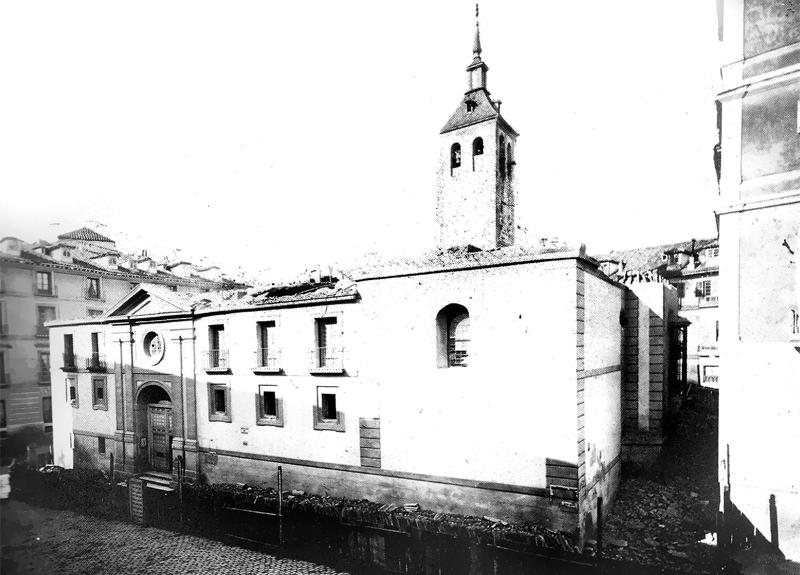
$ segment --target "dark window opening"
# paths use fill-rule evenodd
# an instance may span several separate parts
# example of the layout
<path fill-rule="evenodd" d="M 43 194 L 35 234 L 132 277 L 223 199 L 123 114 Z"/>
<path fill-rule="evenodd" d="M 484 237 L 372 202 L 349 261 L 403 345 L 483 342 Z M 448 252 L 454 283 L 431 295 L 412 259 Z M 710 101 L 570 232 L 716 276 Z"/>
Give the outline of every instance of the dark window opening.
<path fill-rule="evenodd" d="M 50 272 L 36 272 L 36 289 L 37 293 L 42 294 L 52 294 L 52 278 Z"/>
<path fill-rule="evenodd" d="M 474 139 L 472 144 L 473 166 L 473 171 L 475 168 L 475 156 L 482 155 L 484 152 L 484 144 L 482 138 L 479 137 Z"/>
<path fill-rule="evenodd" d="M 104 389 L 101 384 L 96 387 L 95 395 L 97 403 L 98 402 L 102 402 L 104 399 Z"/>
<path fill-rule="evenodd" d="M 42 405 L 43 423 L 48 424 L 52 423 L 52 397 L 42 397 Z"/>
<path fill-rule="evenodd" d="M 502 134 L 499 140 L 499 144 L 498 148 L 499 152 L 499 169 L 501 178 L 505 178 L 506 172 L 506 155 L 505 138 Z"/>
<path fill-rule="evenodd" d="M 77 399 L 77 390 L 74 382 L 69 383 L 69 398 L 72 403 L 75 403 Z"/>
<path fill-rule="evenodd" d="M 264 416 L 277 417 L 277 403 L 276 392 L 272 391 L 264 391 L 262 395 L 263 401 L 263 410 Z"/>
<path fill-rule="evenodd" d="M 477 107 L 477 105 L 476 101 L 469 99 L 465 101 L 466 107 L 466 111 L 469 113 L 473 112 Z"/>
<path fill-rule="evenodd" d="M 452 170 L 461 166 L 461 148 L 460 144 L 454 143 L 451 147 L 450 159 L 451 169 L 452 174 Z"/>
<path fill-rule="evenodd" d="M 226 413 L 226 395 L 224 389 L 214 389 L 214 410 L 219 413 Z"/>
<path fill-rule="evenodd" d="M 101 295 L 100 288 L 100 278 L 88 278 L 87 297 L 94 299 L 99 299 Z"/>
<path fill-rule="evenodd" d="M 7 426 L 6 413 L 6 405 L 5 400 L 0 400 L 0 428 L 4 428 Z"/>
<path fill-rule="evenodd" d="M 438 338 L 437 359 L 439 368 L 460 367 L 466 367 L 468 362 L 470 343 L 470 323 L 469 312 L 464 306 L 457 304 L 450 304 L 442 309 L 436 316 Z"/>
<path fill-rule="evenodd" d="M 511 179 L 513 175 L 513 168 L 515 164 L 513 157 L 512 148 L 510 142 L 507 146 L 507 171 L 509 179 Z"/>
<path fill-rule="evenodd" d="M 106 452 L 105 438 L 103 437 L 98 437 L 98 453 L 103 454 L 107 453 Z"/>
<path fill-rule="evenodd" d="M 337 418 L 336 405 L 336 394 L 321 393 L 321 405 L 322 419 L 327 420 L 334 420 Z"/>

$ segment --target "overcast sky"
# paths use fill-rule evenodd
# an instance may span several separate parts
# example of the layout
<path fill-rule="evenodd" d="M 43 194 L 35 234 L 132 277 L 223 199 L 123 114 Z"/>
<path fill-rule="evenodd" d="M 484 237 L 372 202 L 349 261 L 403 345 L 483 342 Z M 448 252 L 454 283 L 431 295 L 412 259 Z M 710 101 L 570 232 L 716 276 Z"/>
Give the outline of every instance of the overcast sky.
<path fill-rule="evenodd" d="M 284 270 L 350 260 L 365 252 L 414 253 L 434 247 L 435 175 L 440 129 L 463 97 L 474 29 L 474 4 L 463 0 L 384 2 L 365 1 L 249 2 L 167 1 L 103 2 L 3 2 L 0 10 L 0 234 L 44 240 L 88 223 L 124 244 L 162 253 L 174 247 L 193 260 L 205 256 L 227 269 Z M 597 252 L 716 235 L 712 208 L 718 196 L 711 154 L 716 135 L 714 101 L 718 72 L 715 4 L 712 0 L 530 2 L 494 0 L 481 4 L 482 57 L 489 66 L 488 87 L 494 98 L 503 100 L 503 116 L 517 131 L 518 223 L 526 227 L 530 239 L 555 236 Z"/>

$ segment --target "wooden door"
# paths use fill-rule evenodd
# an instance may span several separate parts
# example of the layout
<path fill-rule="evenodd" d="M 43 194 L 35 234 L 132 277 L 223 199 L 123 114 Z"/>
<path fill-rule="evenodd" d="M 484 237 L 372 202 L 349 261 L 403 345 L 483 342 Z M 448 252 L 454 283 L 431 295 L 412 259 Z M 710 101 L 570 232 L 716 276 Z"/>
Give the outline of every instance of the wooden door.
<path fill-rule="evenodd" d="M 170 470 L 171 456 L 171 442 L 172 412 L 171 407 L 156 405 L 150 405 L 148 408 L 148 419 L 149 427 L 148 431 L 150 442 L 150 451 L 149 456 L 151 469 L 168 472 Z"/>

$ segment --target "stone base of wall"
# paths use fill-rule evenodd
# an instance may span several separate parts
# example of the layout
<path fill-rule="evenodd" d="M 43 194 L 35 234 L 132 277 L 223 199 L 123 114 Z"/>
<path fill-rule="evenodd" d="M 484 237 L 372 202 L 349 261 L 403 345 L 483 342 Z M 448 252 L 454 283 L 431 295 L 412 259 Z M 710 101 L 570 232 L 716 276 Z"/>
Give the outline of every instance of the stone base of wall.
<path fill-rule="evenodd" d="M 551 528 L 577 534 L 578 516 L 576 503 L 549 496 L 546 489 L 522 488 L 517 492 L 501 489 L 452 484 L 429 479 L 417 479 L 395 476 L 388 470 L 333 469 L 325 464 L 282 462 L 208 452 L 202 452 L 200 458 L 202 479 L 210 483 L 245 483 L 256 486 L 277 487 L 277 466 L 282 465 L 284 491 L 301 490 L 312 493 L 401 505 L 407 503 L 418 503 L 422 508 L 448 513 L 477 516 L 487 515 L 515 522 L 527 521 Z M 458 481 L 448 478 L 441 478 L 445 481 Z"/>
<path fill-rule="evenodd" d="M 580 514 L 581 520 L 579 545 L 583 546 L 587 539 L 596 538 L 597 513 L 597 498 L 603 496 L 603 506 L 602 511 L 603 517 L 607 517 L 611 512 L 620 483 L 622 457 L 618 456 L 604 470 L 601 476 L 595 478 L 582 495 L 580 502 Z"/>
<path fill-rule="evenodd" d="M 622 452 L 622 459 L 624 462 L 643 463 L 651 463 L 655 461 L 661 452 L 663 446 L 664 438 L 660 432 L 627 431 L 623 431 Z"/>

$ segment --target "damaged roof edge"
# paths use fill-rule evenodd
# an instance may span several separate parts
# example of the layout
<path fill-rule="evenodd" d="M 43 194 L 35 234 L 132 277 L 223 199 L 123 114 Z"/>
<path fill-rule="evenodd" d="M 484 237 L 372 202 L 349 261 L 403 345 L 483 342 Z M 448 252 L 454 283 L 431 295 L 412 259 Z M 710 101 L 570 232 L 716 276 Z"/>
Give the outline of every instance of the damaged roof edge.
<path fill-rule="evenodd" d="M 187 319 L 193 316 L 197 318 L 206 316 L 219 315 L 229 313 L 238 313 L 268 309 L 303 307 L 322 305 L 327 305 L 331 303 L 346 303 L 359 300 L 360 295 L 356 293 L 293 301 L 276 302 L 220 309 L 208 309 L 197 311 L 174 311 L 159 313 L 130 316 L 122 315 L 94 318 L 79 318 L 68 320 L 54 320 L 45 322 L 44 327 L 63 327 L 77 325 L 88 325 L 113 324 L 128 321 L 152 323 L 159 320 L 171 321 Z"/>

